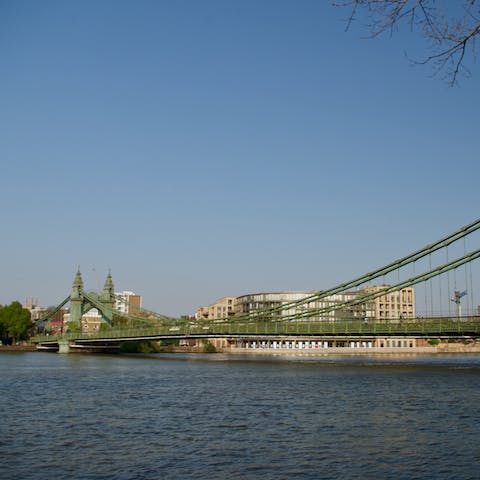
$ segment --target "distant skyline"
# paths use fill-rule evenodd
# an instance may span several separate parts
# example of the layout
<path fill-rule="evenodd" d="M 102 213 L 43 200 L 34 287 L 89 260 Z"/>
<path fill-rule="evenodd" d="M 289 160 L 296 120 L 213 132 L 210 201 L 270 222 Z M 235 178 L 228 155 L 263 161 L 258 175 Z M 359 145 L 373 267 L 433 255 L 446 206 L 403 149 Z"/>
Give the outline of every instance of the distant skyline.
<path fill-rule="evenodd" d="M 237 296 L 256 291 L 321 290 L 359 275 L 406 254 L 480 217 L 479 202 L 478 114 L 480 102 L 478 65 L 470 65 L 472 79 L 461 79 L 459 88 L 450 88 L 427 67 L 412 67 L 406 57 L 426 51 L 422 38 L 406 31 L 370 41 L 358 23 L 345 33 L 346 11 L 333 7 L 330 2 L 278 0 L 230 2 L 219 1 L 112 1 L 7 1 L 0 3 L 0 130 L 2 230 L 2 258 L 0 280 L 0 304 L 35 296 L 43 306 L 58 304 L 68 293 L 79 265 L 87 289 L 96 290 L 111 268 L 116 290 L 131 290 L 142 295 L 144 308 L 170 315 L 189 314 L 223 296 Z"/>

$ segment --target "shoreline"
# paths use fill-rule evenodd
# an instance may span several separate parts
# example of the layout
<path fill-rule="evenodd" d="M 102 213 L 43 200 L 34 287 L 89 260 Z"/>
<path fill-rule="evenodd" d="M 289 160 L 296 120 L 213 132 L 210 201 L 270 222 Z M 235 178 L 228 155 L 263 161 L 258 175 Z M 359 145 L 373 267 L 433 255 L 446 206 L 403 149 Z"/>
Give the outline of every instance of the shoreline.
<path fill-rule="evenodd" d="M 26 345 L 1 345 L 0 348 L 0 353 L 3 352 L 34 352 L 38 351 L 35 345 L 28 344 Z"/>
<path fill-rule="evenodd" d="M 243 348 L 227 349 L 217 352 L 230 355 L 253 355 L 276 356 L 293 356 L 312 357 L 342 355 L 348 356 L 369 355 L 391 356 L 406 355 L 429 355 L 456 354 L 460 355 L 469 354 L 476 354 L 480 355 L 480 345 L 474 347 L 440 348 L 437 346 L 426 347 L 404 348 L 336 348 L 314 349 L 247 349 Z"/>
<path fill-rule="evenodd" d="M 254 355 L 277 356 L 310 356 L 308 357 L 335 355 L 383 355 L 387 356 L 404 355 L 416 355 L 465 354 L 480 354 L 480 343 L 470 344 L 471 345 L 455 344 L 441 344 L 434 346 L 427 346 L 407 348 L 389 347 L 362 347 L 356 348 L 340 347 L 336 347 L 312 349 L 260 348 L 241 348 L 237 347 L 218 349 L 215 353 L 230 355 Z M 166 349 L 158 353 L 205 353 L 200 347 L 175 347 L 174 348 Z"/>
<path fill-rule="evenodd" d="M 257 348 L 238 348 L 240 347 L 218 349 L 214 353 L 233 355 L 295 356 L 310 357 L 315 357 L 333 355 L 382 355 L 386 356 L 403 355 L 426 355 L 449 354 L 480 354 L 480 343 L 467 345 L 459 344 L 450 344 L 446 343 L 433 346 L 427 346 L 407 348 L 389 347 L 360 347 L 356 348 L 340 347 L 321 348 L 315 349 Z M 35 345 L 28 344 L 26 345 L 4 345 L 0 346 L 0 353 L 17 352 L 36 352 L 45 353 L 37 349 Z M 203 348 L 197 347 L 173 347 L 162 349 L 157 353 L 185 354 L 192 353 L 190 354 L 206 353 Z"/>

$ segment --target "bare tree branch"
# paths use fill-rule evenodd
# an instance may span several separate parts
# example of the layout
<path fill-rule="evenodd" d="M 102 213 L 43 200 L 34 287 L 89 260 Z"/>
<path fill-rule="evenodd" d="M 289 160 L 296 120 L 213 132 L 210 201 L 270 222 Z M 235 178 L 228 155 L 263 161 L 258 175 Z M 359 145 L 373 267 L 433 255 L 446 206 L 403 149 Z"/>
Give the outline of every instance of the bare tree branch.
<path fill-rule="evenodd" d="M 338 7 L 346 7 L 351 10 L 346 22 L 346 30 L 349 30 L 362 13 L 368 18 L 367 26 L 370 38 L 375 38 L 387 32 L 391 35 L 400 28 L 402 23 L 407 23 L 412 31 L 419 31 L 428 42 L 432 53 L 422 59 L 412 60 L 416 64 L 432 64 L 436 73 L 443 72 L 448 83 L 452 86 L 456 84 L 460 75 L 470 76 L 470 72 L 464 63 L 468 57 L 475 61 L 475 42 L 480 33 L 480 8 L 478 0 L 425 0 L 344 0 L 333 4 Z"/>

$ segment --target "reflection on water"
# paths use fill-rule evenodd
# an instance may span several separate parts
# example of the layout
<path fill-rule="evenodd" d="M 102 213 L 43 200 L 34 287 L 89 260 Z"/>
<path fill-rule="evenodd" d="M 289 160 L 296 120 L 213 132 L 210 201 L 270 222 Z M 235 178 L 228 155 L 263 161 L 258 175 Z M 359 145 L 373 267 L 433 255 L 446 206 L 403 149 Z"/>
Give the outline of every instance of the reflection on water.
<path fill-rule="evenodd" d="M 258 479 L 478 479 L 480 468 L 480 356 L 386 356 L 272 358 L 213 355 L 172 355 L 112 356 L 13 353 L 0 355 L 2 423 L 0 441 L 0 478 L 44 479 Z"/>

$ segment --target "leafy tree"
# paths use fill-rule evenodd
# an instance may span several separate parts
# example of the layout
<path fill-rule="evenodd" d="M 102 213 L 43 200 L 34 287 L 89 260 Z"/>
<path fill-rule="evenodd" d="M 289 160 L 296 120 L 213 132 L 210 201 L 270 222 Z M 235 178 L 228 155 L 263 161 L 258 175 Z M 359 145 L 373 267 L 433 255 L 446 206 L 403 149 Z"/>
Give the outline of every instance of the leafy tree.
<path fill-rule="evenodd" d="M 7 338 L 8 338 L 6 321 L 4 319 L 4 306 L 0 305 L 0 338 L 4 343 Z"/>
<path fill-rule="evenodd" d="M 7 342 L 11 339 L 14 341 L 25 340 L 28 338 L 30 330 L 32 327 L 30 311 L 22 307 L 22 305 L 16 301 L 8 305 L 0 308 L 0 335 L 3 341 Z"/>
<path fill-rule="evenodd" d="M 68 322 L 65 324 L 64 331 L 67 333 L 81 333 L 82 331 L 81 325 L 80 325 L 75 322 Z"/>
<path fill-rule="evenodd" d="M 209 341 L 205 342 L 203 352 L 204 353 L 217 353 L 217 350 L 215 346 Z"/>
<path fill-rule="evenodd" d="M 475 43 L 480 34 L 480 0 L 343 0 L 333 3 L 337 6 L 349 7 L 350 13 L 347 22 L 347 31 L 363 12 L 368 18 L 368 27 L 371 37 L 377 37 L 385 33 L 392 34 L 399 29 L 401 24 L 406 24 L 413 31 L 417 31 L 428 41 L 430 53 L 420 59 L 412 60 L 415 64 L 433 64 L 436 73 L 443 72 L 444 77 L 451 86 L 455 85 L 460 74 L 470 77 L 470 70 L 464 65 L 467 57 L 475 58 Z"/>

